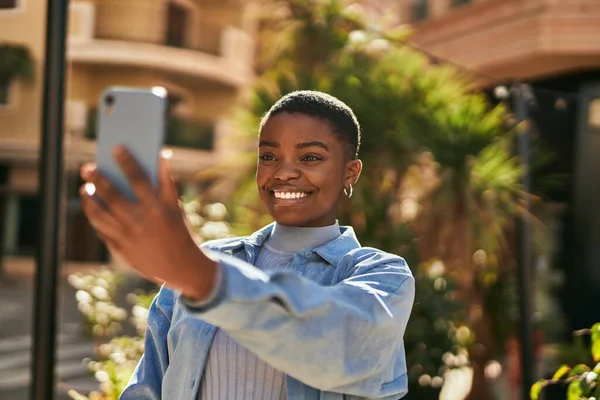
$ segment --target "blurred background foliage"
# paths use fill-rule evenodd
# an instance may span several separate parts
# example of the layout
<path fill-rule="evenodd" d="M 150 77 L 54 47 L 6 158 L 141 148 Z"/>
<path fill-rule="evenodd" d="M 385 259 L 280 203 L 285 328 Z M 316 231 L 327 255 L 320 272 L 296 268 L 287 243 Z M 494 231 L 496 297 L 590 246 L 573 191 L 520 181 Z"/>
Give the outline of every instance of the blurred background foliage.
<path fill-rule="evenodd" d="M 556 370 L 551 379 L 542 379 L 532 385 L 530 394 L 531 400 L 537 400 L 542 392 L 547 386 L 560 385 L 567 388 L 563 398 L 567 400 L 594 400 L 600 397 L 600 323 L 596 323 L 589 329 L 585 329 L 574 332 L 574 347 L 570 347 L 571 351 L 575 349 L 579 350 L 572 354 L 563 356 L 570 358 L 572 362 L 563 364 Z M 582 349 L 585 354 L 580 354 Z M 582 358 L 586 362 L 581 362 Z"/>

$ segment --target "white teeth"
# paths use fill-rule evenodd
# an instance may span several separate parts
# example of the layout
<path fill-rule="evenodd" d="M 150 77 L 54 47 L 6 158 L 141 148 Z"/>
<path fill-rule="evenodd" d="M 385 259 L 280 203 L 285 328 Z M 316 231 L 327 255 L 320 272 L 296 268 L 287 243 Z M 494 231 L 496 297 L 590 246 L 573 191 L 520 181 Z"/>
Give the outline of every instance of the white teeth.
<path fill-rule="evenodd" d="M 298 199 L 306 197 L 308 194 L 304 192 L 280 192 L 274 191 L 274 196 L 279 199 Z"/>

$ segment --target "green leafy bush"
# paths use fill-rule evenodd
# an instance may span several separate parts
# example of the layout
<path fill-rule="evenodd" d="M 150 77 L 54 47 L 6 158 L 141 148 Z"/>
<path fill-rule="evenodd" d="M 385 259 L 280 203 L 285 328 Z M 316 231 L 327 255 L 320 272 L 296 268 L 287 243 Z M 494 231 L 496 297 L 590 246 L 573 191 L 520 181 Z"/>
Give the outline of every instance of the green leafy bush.
<path fill-rule="evenodd" d="M 584 364 L 579 364 L 572 367 L 565 365 L 560 366 L 551 379 L 546 379 L 540 380 L 533 385 L 530 392 L 530 396 L 532 400 L 537 400 L 544 387 L 553 384 L 567 384 L 567 400 L 595 400 L 600 398 L 600 323 L 596 323 L 591 328 L 575 332 L 575 336 L 590 335 L 590 348 L 593 361 L 592 366 Z"/>
<path fill-rule="evenodd" d="M 128 314 L 125 309 L 117 306 L 115 298 L 120 284 L 124 281 L 123 276 L 106 266 L 91 273 L 76 273 L 68 277 L 69 284 L 77 289 L 76 296 L 78 307 L 83 316 L 82 329 L 84 335 L 102 343 L 96 346 L 94 360 L 88 359 L 84 360 L 99 383 L 99 389 L 85 395 L 71 389 L 68 394 L 73 400 L 117 400 L 128 382 L 143 353 L 149 308 L 158 290 L 142 291 L 127 294 L 126 299 L 132 305 L 129 320 L 138 336 L 113 337 L 122 331 L 123 327 L 122 323 L 127 320 Z M 182 204 L 188 220 L 190 229 L 196 237 L 198 244 L 208 240 L 233 236 L 230 225 L 226 222 L 227 210 L 223 204 L 217 203 L 203 205 L 195 200 Z"/>
<path fill-rule="evenodd" d="M 128 382 L 137 364 L 143 353 L 148 311 L 152 300 L 156 295 L 156 290 L 147 293 L 141 292 L 127 296 L 132 305 L 132 309 L 130 321 L 135 328 L 138 336 L 125 336 L 115 337 L 95 347 L 95 360 L 85 359 L 84 361 L 99 383 L 99 389 L 86 396 L 74 390 L 69 391 L 69 396 L 76 400 L 117 400 Z M 69 276 L 69 283 L 78 288 L 77 297 L 80 306 L 80 310 L 84 316 L 84 334 L 89 334 L 98 341 L 106 340 L 122 330 L 121 322 L 127 320 L 127 312 L 114 304 L 114 297 L 116 293 L 116 283 L 123 278 L 118 274 L 107 267 L 88 275 L 76 274 Z M 118 309 L 118 322 L 111 317 Z M 100 302 L 92 293 L 102 293 Z M 106 291 L 94 289 L 99 287 Z"/>
<path fill-rule="evenodd" d="M 118 306 L 113 302 L 119 285 L 123 282 L 123 278 L 105 266 L 91 273 L 86 274 L 82 273 L 77 273 L 71 274 L 68 278 L 68 282 L 72 287 L 76 289 L 76 299 L 78 303 L 78 308 L 84 317 L 82 324 L 82 329 L 84 336 L 94 338 L 111 337 L 122 331 L 122 322 L 127 319 L 127 314 L 126 310 Z"/>

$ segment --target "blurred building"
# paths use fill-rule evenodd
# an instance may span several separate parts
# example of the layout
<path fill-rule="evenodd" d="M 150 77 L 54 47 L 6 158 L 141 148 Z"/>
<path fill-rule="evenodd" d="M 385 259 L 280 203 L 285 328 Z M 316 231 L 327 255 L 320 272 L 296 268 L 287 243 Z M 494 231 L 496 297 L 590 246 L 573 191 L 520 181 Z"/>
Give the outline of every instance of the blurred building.
<path fill-rule="evenodd" d="M 69 12 L 67 63 L 67 99 L 65 109 L 65 159 L 67 174 L 65 181 L 67 220 L 66 258 L 68 262 L 105 262 L 108 256 L 84 217 L 80 207 L 77 191 L 81 183 L 78 172 L 80 164 L 95 159 L 95 126 L 97 102 L 104 89 L 111 85 L 144 87 L 163 86 L 169 90 L 169 117 L 165 144 L 173 150 L 173 167 L 182 191 L 193 194 L 196 189 L 193 178 L 198 171 L 214 165 L 231 151 L 229 138 L 233 128 L 228 120 L 230 108 L 252 81 L 255 28 L 251 2 L 230 0 L 71 0 Z M 37 172 L 40 143 L 46 8 L 47 0 L 0 0 L 0 42 L 25 46 L 31 53 L 35 67 L 35 79 L 31 84 L 15 78 L 0 87 L 0 204 L 1 238 L 5 269 L 31 269 L 38 235 L 39 201 Z"/>
<path fill-rule="evenodd" d="M 555 216 L 559 222 L 557 232 L 559 247 L 556 252 L 556 265 L 567 274 L 564 303 L 572 328 L 588 327 L 600 318 L 593 305 L 600 301 L 600 188 L 597 175 L 600 170 L 600 0 L 412 0 L 400 2 L 387 2 L 401 23 L 411 24 L 414 30 L 411 42 L 431 56 L 432 61 L 449 61 L 463 67 L 472 74 L 478 84 L 492 94 L 497 84 L 517 82 L 531 83 L 533 99 L 530 109 L 533 131 L 556 156 L 544 172 L 565 174 L 570 177 L 568 184 L 544 191 L 549 201 L 561 204 L 566 211 Z"/>

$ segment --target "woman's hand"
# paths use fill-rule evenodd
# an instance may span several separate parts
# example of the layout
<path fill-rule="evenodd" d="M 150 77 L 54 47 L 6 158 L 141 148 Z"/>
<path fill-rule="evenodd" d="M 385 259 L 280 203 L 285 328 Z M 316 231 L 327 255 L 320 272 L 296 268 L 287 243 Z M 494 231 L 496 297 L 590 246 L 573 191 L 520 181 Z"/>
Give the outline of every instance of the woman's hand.
<path fill-rule="evenodd" d="M 133 268 L 146 278 L 182 291 L 183 294 L 193 299 L 202 300 L 211 292 L 216 277 L 217 263 L 206 256 L 195 242 L 186 224 L 185 217 L 180 208 L 177 193 L 170 175 L 167 159 L 161 155 L 159 165 L 159 188 L 156 192 L 133 156 L 123 147 L 117 147 L 113 152 L 114 157 L 128 179 L 138 200 L 135 204 L 117 191 L 117 190 L 93 165 L 87 164 L 82 167 L 81 176 L 87 182 L 80 191 L 83 203 L 83 210 L 101 238 L 112 251 L 119 253 Z"/>

